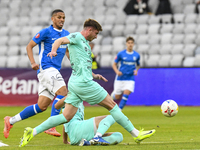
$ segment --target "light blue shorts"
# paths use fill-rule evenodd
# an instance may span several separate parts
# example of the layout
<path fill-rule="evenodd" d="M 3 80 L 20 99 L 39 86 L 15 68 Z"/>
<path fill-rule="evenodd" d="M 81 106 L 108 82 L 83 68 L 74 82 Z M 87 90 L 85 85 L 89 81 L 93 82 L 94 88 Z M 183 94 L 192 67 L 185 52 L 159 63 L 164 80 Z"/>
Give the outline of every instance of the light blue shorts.
<path fill-rule="evenodd" d="M 89 103 L 91 105 L 97 104 L 104 100 L 108 94 L 107 91 L 96 82 L 92 80 L 88 82 L 80 83 L 68 82 L 68 89 L 69 91 L 67 96 L 65 100 L 65 103 L 71 104 L 76 107 L 78 107 L 80 102 L 85 101 Z"/>

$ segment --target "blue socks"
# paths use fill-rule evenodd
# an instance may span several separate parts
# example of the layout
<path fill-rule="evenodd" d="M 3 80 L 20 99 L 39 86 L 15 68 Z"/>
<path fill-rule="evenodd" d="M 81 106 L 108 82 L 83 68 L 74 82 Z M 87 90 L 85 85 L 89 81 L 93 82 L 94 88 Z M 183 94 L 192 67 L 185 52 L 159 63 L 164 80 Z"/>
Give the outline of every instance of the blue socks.
<path fill-rule="evenodd" d="M 38 104 L 34 104 L 34 105 L 29 106 L 25 108 L 22 112 L 19 113 L 22 120 L 23 120 L 32 116 L 33 116 L 38 113 L 42 112 L 43 111 L 39 108 Z"/>
<path fill-rule="evenodd" d="M 57 95 L 57 96 L 53 102 L 51 112 L 51 116 L 54 116 L 59 114 L 61 109 L 57 109 L 55 108 L 55 104 L 61 99 L 65 96 L 59 95 Z"/>
<path fill-rule="evenodd" d="M 126 104 L 126 103 L 128 99 L 129 95 L 123 94 L 122 99 L 119 104 L 119 108 L 122 110 Z"/>
<path fill-rule="evenodd" d="M 43 111 L 39 108 L 38 104 L 34 104 L 34 105 L 29 106 L 24 109 L 24 110 L 19 113 L 20 116 L 22 120 L 26 119 L 35 115 L 38 113 L 40 113 Z M 59 95 L 55 98 L 55 99 L 53 103 L 51 112 L 51 116 L 58 115 L 60 112 L 60 108 L 59 110 L 55 109 L 54 105 L 58 102 L 56 101 L 58 101 L 64 97 L 65 96 Z"/>

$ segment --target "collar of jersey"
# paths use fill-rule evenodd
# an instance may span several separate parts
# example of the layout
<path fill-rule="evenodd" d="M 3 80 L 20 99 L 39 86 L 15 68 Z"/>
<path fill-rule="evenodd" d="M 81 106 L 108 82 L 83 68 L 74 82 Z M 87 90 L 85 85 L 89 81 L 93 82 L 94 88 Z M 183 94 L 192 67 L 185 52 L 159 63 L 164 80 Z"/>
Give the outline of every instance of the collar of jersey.
<path fill-rule="evenodd" d="M 86 40 L 84 36 L 79 32 L 85 41 L 85 42 L 89 42 L 90 41 Z"/>
<path fill-rule="evenodd" d="M 53 29 L 59 32 L 62 32 L 62 29 L 60 30 L 57 29 L 52 26 L 54 25 L 51 25 Z"/>
<path fill-rule="evenodd" d="M 126 53 L 129 54 L 133 54 L 134 52 L 135 51 L 129 52 L 126 50 Z"/>

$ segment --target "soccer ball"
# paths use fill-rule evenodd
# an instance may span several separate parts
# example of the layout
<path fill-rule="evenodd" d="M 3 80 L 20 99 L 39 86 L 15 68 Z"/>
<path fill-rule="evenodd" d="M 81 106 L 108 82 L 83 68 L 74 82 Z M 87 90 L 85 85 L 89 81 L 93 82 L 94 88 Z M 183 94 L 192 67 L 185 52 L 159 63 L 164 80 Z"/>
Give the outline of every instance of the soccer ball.
<path fill-rule="evenodd" d="M 161 106 L 161 111 L 164 116 L 171 117 L 175 116 L 178 112 L 178 107 L 177 103 L 173 100 L 167 100 L 163 102 Z"/>

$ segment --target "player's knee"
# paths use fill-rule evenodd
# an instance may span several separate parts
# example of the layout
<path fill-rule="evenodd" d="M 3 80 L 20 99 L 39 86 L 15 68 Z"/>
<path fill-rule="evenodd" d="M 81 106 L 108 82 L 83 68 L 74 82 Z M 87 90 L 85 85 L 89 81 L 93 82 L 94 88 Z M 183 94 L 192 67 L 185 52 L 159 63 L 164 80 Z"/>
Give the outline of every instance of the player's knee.
<path fill-rule="evenodd" d="M 49 106 L 43 105 L 38 105 L 40 109 L 42 112 L 46 110 L 48 107 Z"/>
<path fill-rule="evenodd" d="M 121 98 L 121 95 L 115 95 L 115 99 L 118 100 Z"/>
<path fill-rule="evenodd" d="M 41 107 L 41 109 L 40 107 L 41 111 L 46 111 L 47 107 Z"/>
<path fill-rule="evenodd" d="M 67 95 L 68 91 L 66 87 L 63 87 L 59 89 L 56 93 L 56 95 L 68 96 Z"/>
<path fill-rule="evenodd" d="M 68 122 L 74 117 L 70 115 L 63 114 L 63 115 L 67 121 Z"/>
<path fill-rule="evenodd" d="M 116 103 L 112 100 L 110 100 L 108 104 L 107 102 L 107 107 L 106 107 L 109 111 L 113 109 L 115 107 Z"/>

